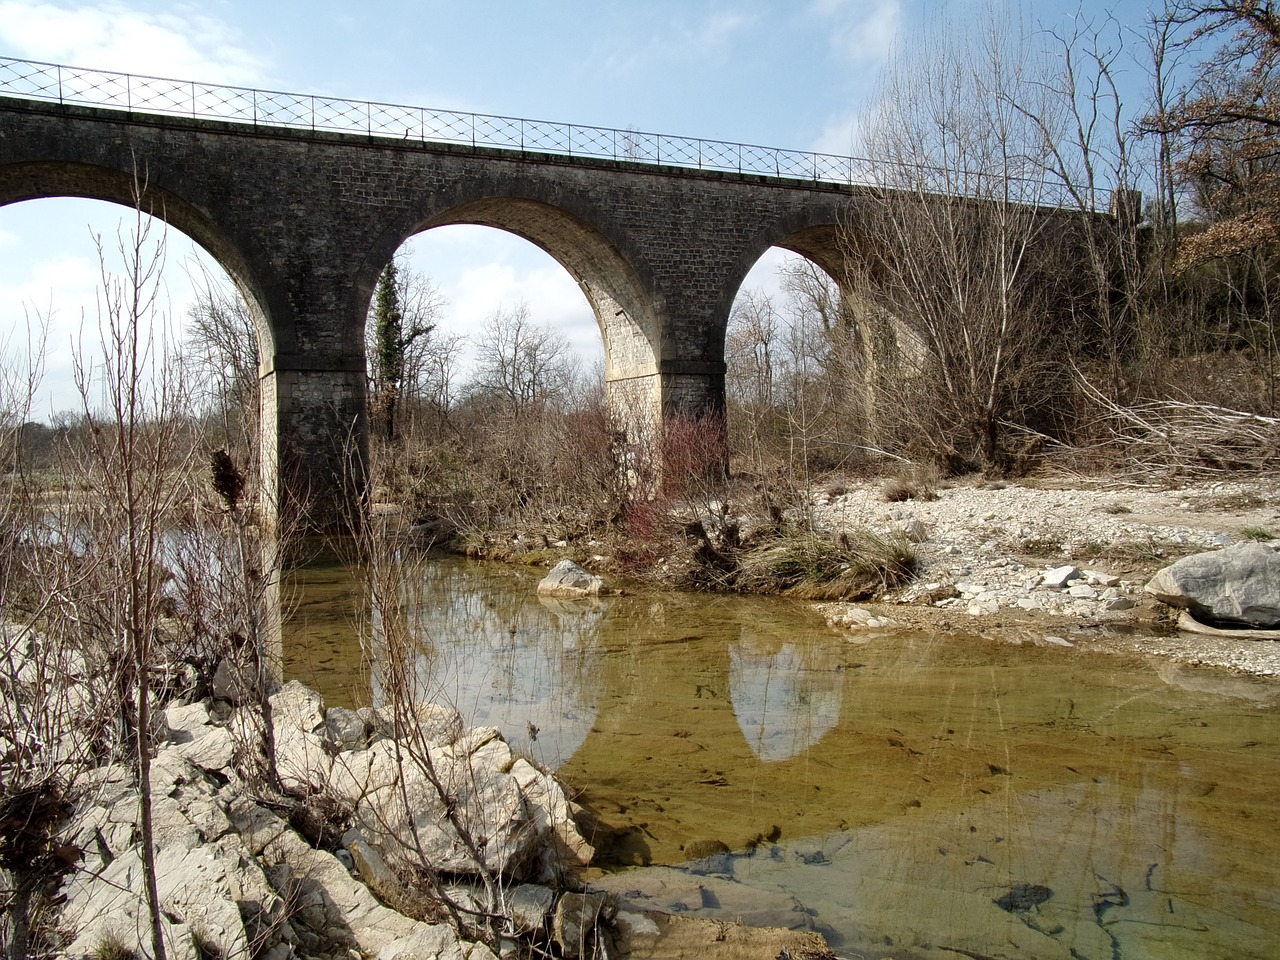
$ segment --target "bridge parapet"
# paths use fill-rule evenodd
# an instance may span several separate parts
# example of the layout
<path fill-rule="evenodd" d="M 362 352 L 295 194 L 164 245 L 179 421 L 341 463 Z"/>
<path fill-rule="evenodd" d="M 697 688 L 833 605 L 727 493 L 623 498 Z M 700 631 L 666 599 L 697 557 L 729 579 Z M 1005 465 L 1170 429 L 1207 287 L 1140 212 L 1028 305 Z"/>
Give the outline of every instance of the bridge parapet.
<path fill-rule="evenodd" d="M 884 162 L 861 157 L 573 123 L 462 112 L 416 106 L 214 84 L 0 57 L 0 95 L 161 115 L 222 120 L 259 126 L 361 134 L 371 137 L 505 149 L 531 153 L 601 159 L 847 185 L 890 186 L 895 180 L 912 183 L 916 172 L 903 170 L 904 177 L 887 177 Z M 1042 202 L 1071 207 L 1074 194 L 1065 186 L 1037 182 L 1032 191 Z"/>
<path fill-rule="evenodd" d="M 606 159 L 845 184 L 871 184 L 871 162 L 863 158 L 758 145 L 543 120 L 452 111 L 416 106 L 212 84 L 0 57 L 0 94 L 67 104 L 97 106 L 162 115 L 224 120 L 258 125 L 521 150 L 527 152 Z"/>

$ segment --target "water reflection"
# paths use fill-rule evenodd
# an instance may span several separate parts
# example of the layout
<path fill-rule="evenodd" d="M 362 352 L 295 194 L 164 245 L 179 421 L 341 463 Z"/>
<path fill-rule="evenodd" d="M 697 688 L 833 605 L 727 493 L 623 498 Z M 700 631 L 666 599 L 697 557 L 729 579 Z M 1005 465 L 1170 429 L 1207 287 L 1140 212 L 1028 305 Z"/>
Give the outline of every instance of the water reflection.
<path fill-rule="evenodd" d="M 711 918 L 815 926 L 844 954 L 918 960 L 954 957 L 1280 957 L 1280 810 L 1273 793 L 1280 776 L 1280 716 L 1277 684 L 1085 649 L 1015 645 L 1018 635 L 900 632 L 855 645 L 833 635 L 803 608 L 767 599 L 645 594 L 583 605 L 541 605 L 533 596 L 539 572 L 451 563 L 433 568 L 427 594 L 409 610 L 415 629 L 430 640 L 417 671 L 475 723 L 491 723 L 558 770 L 594 816 L 602 868 L 649 867 L 624 874 L 622 891 L 643 890 L 653 903 Z M 286 662 L 308 663 L 296 625 L 286 633 Z M 320 574 L 318 596 L 336 592 Z M 315 611 L 304 587 L 299 610 Z"/>
<path fill-rule="evenodd" d="M 829 644 L 785 642 L 779 648 L 777 638 L 757 630 L 744 630 L 743 639 L 730 645 L 730 690 L 735 716 L 751 749 L 763 761 L 778 761 L 797 756 L 820 740 L 838 723 L 841 710 L 843 681 L 834 669 L 837 659 Z"/>
<path fill-rule="evenodd" d="M 585 741 L 598 709 L 599 660 L 598 639 L 606 608 L 598 602 L 537 602 L 534 598 L 537 579 L 482 565 L 432 562 L 423 565 L 403 613 L 420 648 L 415 661 L 415 688 L 425 701 L 453 704 L 472 725 L 497 725 L 515 750 L 523 750 L 551 768 L 560 766 Z M 376 706 L 385 700 L 381 621 L 375 617 L 372 630 L 371 699 Z"/>

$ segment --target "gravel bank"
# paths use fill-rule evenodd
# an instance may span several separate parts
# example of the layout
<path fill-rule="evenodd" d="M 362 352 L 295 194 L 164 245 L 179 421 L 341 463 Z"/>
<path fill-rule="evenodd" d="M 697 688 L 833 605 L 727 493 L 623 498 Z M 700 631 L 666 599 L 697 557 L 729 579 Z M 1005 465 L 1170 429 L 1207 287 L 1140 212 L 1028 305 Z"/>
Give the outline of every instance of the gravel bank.
<path fill-rule="evenodd" d="M 866 528 L 879 533 L 898 531 L 917 541 L 920 573 L 915 583 L 875 605 L 823 604 L 822 609 L 831 623 L 854 632 L 906 623 L 977 630 L 1000 626 L 1032 628 L 1013 631 L 1019 636 L 1044 634 L 1045 642 L 1082 643 L 1165 656 L 1185 663 L 1214 665 L 1260 675 L 1280 675 L 1280 642 L 1201 636 L 1176 631 L 1168 608 L 1144 595 L 1141 587 L 1154 572 L 1178 557 L 1269 534 L 1280 539 L 1280 483 L 1271 480 L 1203 484 L 1169 489 L 1051 484 L 955 484 L 936 490 L 936 498 L 886 502 L 884 483 L 859 483 L 818 492 L 813 506 L 818 525 L 833 532 Z"/>

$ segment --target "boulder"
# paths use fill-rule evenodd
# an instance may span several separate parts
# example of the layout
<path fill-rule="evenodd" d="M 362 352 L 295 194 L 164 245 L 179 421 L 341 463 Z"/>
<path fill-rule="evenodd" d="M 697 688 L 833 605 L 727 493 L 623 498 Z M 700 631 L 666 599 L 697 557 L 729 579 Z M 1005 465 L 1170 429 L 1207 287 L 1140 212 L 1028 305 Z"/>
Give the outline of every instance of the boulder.
<path fill-rule="evenodd" d="M 464 733 L 465 723 L 460 713 L 454 707 L 428 702 L 416 702 L 410 705 L 402 705 L 400 710 L 389 704 L 379 708 L 363 707 L 356 712 L 374 737 L 395 739 L 420 738 L 434 745 L 450 745 Z"/>
<path fill-rule="evenodd" d="M 561 955 L 569 960 L 576 960 L 580 957 L 594 955 L 595 933 L 597 922 L 602 919 L 606 922 L 611 920 L 615 912 L 612 901 L 602 893 L 566 893 L 558 901 L 553 921 L 553 942 L 560 947 Z"/>
<path fill-rule="evenodd" d="M 290 898 L 294 909 L 293 920 L 319 937 L 325 946 L 341 946 L 369 956 L 462 960 L 463 954 L 456 937 L 447 926 L 428 924 L 405 916 L 381 904 L 365 884 L 353 878 L 334 854 L 312 848 L 292 831 L 282 834 L 273 846 L 273 853 L 281 862 L 266 874 L 281 895 Z"/>
<path fill-rule="evenodd" d="M 526 810 L 541 842 L 540 860 L 535 875 L 538 880 L 549 881 L 559 876 L 566 867 L 584 867 L 590 864 L 595 855 L 595 850 L 579 832 L 573 812 L 559 782 L 551 775 L 538 770 L 524 759 L 519 757 L 510 767 L 510 774 L 519 786 L 526 803 Z"/>
<path fill-rule="evenodd" d="M 226 701 L 235 705 L 239 705 L 252 699 L 253 691 L 256 686 L 245 667 L 229 657 L 224 657 L 218 664 L 211 682 L 211 691 L 214 698 Z"/>
<path fill-rule="evenodd" d="M 230 731 L 213 723 L 206 703 L 199 702 L 188 705 L 170 705 L 165 712 L 165 739 L 172 744 L 180 755 L 201 769 L 209 771 L 220 771 L 231 766 L 234 755 L 235 745 Z"/>
<path fill-rule="evenodd" d="M 329 788 L 354 809 L 354 826 L 379 850 L 393 870 L 422 868 L 422 859 L 436 871 L 462 876 L 520 874 L 548 837 L 529 826 L 532 813 L 517 780 L 510 773 L 514 758 L 495 728 L 469 732 L 454 745 L 411 749 L 398 757 L 392 741 L 378 741 L 367 750 L 344 753 L 334 766 Z M 448 817 L 446 797 L 463 827 L 479 844 L 479 863 Z"/>
<path fill-rule="evenodd" d="M 179 950 L 177 956 L 196 956 L 192 941 L 199 940 L 203 949 L 221 957 L 249 956 L 249 946 L 238 901 L 249 890 L 258 895 L 267 894 L 277 911 L 281 905 L 262 878 L 245 880 L 245 875 L 259 868 L 234 850 L 209 846 L 199 850 L 163 849 L 157 851 L 155 863 L 157 885 L 166 924 L 167 941 Z M 134 848 L 114 860 L 98 874 L 76 873 L 64 889 L 63 925 L 77 932 L 69 955 L 92 955 L 105 936 L 114 935 L 141 956 L 149 951 L 142 860 Z"/>
<path fill-rule="evenodd" d="M 359 876 L 380 901 L 401 913 L 412 916 L 414 909 L 411 896 L 394 872 L 388 866 L 378 850 L 371 846 L 358 830 L 350 830 L 343 836 L 342 841 L 351 858 Z"/>
<path fill-rule="evenodd" d="M 555 899 L 554 890 L 545 886 L 530 884 L 521 884 L 511 891 L 508 900 L 508 907 L 516 932 L 523 934 L 530 933 L 542 934 L 546 929 L 547 921 Z"/>
<path fill-rule="evenodd" d="M 1145 592 L 1165 603 L 1189 611 L 1194 617 L 1211 625 L 1264 629 L 1280 628 L 1280 553 L 1270 546 L 1258 543 L 1243 543 L 1222 549 L 1188 556 L 1158 571 L 1144 587 Z"/>
<path fill-rule="evenodd" d="M 538 585 L 537 592 L 541 596 L 564 597 L 569 598 L 598 596 L 604 589 L 604 583 L 602 579 L 590 573 L 571 560 L 561 560 Z"/>
<path fill-rule="evenodd" d="M 249 799 L 232 770 L 211 769 L 232 736 L 211 713 L 208 703 L 169 706 L 164 714 L 164 741 L 151 763 L 152 811 L 164 933 L 175 958 L 262 956 L 274 960 L 340 949 L 386 960 L 495 960 L 488 948 L 460 942 L 449 927 L 423 921 L 434 913 L 395 871 L 427 865 L 462 882 L 472 877 L 476 909 L 491 910 L 484 892 L 497 876 L 510 894 L 512 881 L 557 879 L 565 863 L 586 864 L 594 852 L 576 831 L 572 807 L 555 778 L 514 757 L 497 727 L 466 728 L 452 708 L 419 706 L 400 719 L 406 725 L 419 721 L 431 738 L 411 737 L 397 750 L 394 713 L 326 710 L 318 694 L 291 682 L 271 698 L 283 780 L 319 792 L 353 817 L 340 857 L 311 846 L 276 812 Z M 87 792 L 66 833 L 84 852 L 85 869 L 72 873 L 62 891 L 64 924 L 75 955 L 91 955 L 112 936 L 144 958 L 148 946 L 137 829 L 138 792 L 130 769 L 112 764 L 85 773 Z M 520 886 L 506 909 L 518 930 L 544 931 L 553 893 L 546 887 Z M 233 726 L 251 716 L 239 708 L 228 717 Z M 599 909 L 584 903 L 584 922 L 593 920 Z M 363 732 L 376 725 L 384 729 L 369 742 Z M 469 839 L 461 838 L 452 820 L 459 820 Z M 578 931 L 568 917 L 569 938 Z"/>
<path fill-rule="evenodd" d="M 368 735 L 364 718 L 358 712 L 337 706 L 328 708 L 325 715 L 326 734 L 339 752 L 361 749 L 367 743 Z"/>
<path fill-rule="evenodd" d="M 287 792 L 306 794 L 316 792 L 329 778 L 333 762 L 325 743 L 326 725 L 325 708 L 319 695 L 294 679 L 270 697 L 277 765 L 281 784 Z"/>

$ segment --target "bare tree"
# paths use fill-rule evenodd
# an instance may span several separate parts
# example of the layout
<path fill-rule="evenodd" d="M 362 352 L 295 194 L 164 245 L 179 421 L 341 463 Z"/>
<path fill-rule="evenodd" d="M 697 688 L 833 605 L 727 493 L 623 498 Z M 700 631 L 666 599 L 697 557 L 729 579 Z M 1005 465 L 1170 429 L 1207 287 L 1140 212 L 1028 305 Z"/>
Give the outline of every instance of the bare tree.
<path fill-rule="evenodd" d="M 41 954 L 48 945 L 32 923 L 62 875 L 75 861 L 75 851 L 59 834 L 83 774 L 96 763 L 95 746 L 107 722 L 106 697 L 93 698 L 85 660 L 56 627 L 57 606 L 51 584 L 71 585 L 71 567 L 65 542 L 55 543 L 47 519 L 52 511 L 33 487 L 22 440 L 40 375 L 43 352 L 40 332 L 36 332 L 23 363 L 10 356 L 7 342 L 0 342 L 0 956 L 13 960 Z"/>
<path fill-rule="evenodd" d="M 1046 279 L 1048 218 L 1037 207 L 1050 199 L 1044 177 L 1047 154 L 1042 125 L 1052 125 L 1042 65 L 1028 53 L 1023 35 L 993 16 L 975 37 L 943 40 L 941 31 L 921 40 L 892 64 L 868 128 L 868 150 L 884 177 L 848 224 L 849 289 L 881 318 L 881 328 L 909 327 L 922 352 L 919 364 L 906 363 L 902 351 L 879 372 L 879 389 L 901 399 L 880 408 L 911 412 L 910 434 L 898 440 L 953 466 L 1006 467 L 1011 453 L 1003 443 L 1008 424 L 1028 420 L 1051 382 L 1046 376 L 1053 337 L 1061 337 Z"/>
<path fill-rule="evenodd" d="M 1138 142 L 1120 93 L 1117 75 L 1130 65 L 1125 33 L 1113 18 L 1105 18 L 1100 25 L 1077 18 L 1069 32 L 1047 31 L 1043 36 L 1057 64 L 1045 76 L 1041 94 L 1027 100 L 1027 87 L 997 91 L 1010 107 L 1023 115 L 1042 136 L 1043 175 L 1057 187 L 1055 200 L 1062 208 L 1075 214 L 1075 228 L 1065 234 L 1064 254 L 1083 269 L 1080 280 L 1058 285 L 1072 306 L 1078 340 L 1077 360 L 1088 368 L 1100 367 L 1105 391 L 1117 399 L 1127 393 L 1144 323 L 1143 313 L 1154 307 L 1147 288 L 1149 267 L 1158 271 L 1161 259 L 1149 240 L 1164 241 L 1165 232 L 1144 235 L 1139 229 L 1142 218 L 1140 183 L 1149 173 L 1133 162 Z"/>
<path fill-rule="evenodd" d="M 460 388 L 461 368 L 466 338 L 460 334 L 431 336 L 421 350 L 414 353 L 406 362 L 406 382 L 412 384 L 409 393 L 414 402 L 415 409 L 427 422 L 436 425 L 434 439 L 439 440 L 443 429 L 457 405 Z"/>
<path fill-rule="evenodd" d="M 784 296 L 781 300 L 751 292 L 740 298 L 731 316 L 726 346 L 728 400 L 734 407 L 731 422 L 742 425 L 733 432 L 746 431 L 742 441 L 733 444 L 748 455 L 759 477 L 775 474 L 785 478 L 794 495 L 814 471 L 832 467 L 844 457 L 839 452 L 859 425 L 849 423 L 847 398 L 856 392 L 845 377 L 849 371 L 842 361 L 847 355 L 848 328 L 844 325 L 842 298 L 833 281 L 808 260 L 798 260 L 782 269 Z"/>
<path fill-rule="evenodd" d="M 156 884 L 150 770 L 153 745 L 153 677 L 163 657 L 162 623 L 168 606 L 165 540 L 185 499 L 183 481 L 195 460 L 196 438 L 184 414 L 191 404 L 172 347 L 165 339 L 158 303 L 159 279 L 164 260 L 164 238 L 152 238 L 153 220 L 145 214 L 146 184 L 140 177 L 135 184 L 136 216 L 132 231 L 119 234 L 120 275 L 111 274 L 99 241 L 102 272 L 99 313 L 99 341 L 96 359 L 77 358 L 74 375 L 90 432 L 86 447 L 71 468 L 86 495 L 78 518 L 85 536 L 85 562 L 93 568 L 88 587 L 65 599 L 76 607 L 68 616 L 81 621 L 85 637 L 94 640 L 118 669 L 114 702 L 122 714 L 124 743 L 131 756 L 138 783 L 140 843 L 154 958 L 165 957 L 161 908 Z"/>
<path fill-rule="evenodd" d="M 1274 415 L 1277 409 L 1280 340 L 1277 274 L 1280 239 L 1280 13 L 1270 0 L 1170 0 L 1152 23 L 1158 54 L 1201 59 L 1191 67 L 1191 79 L 1176 95 L 1156 100 L 1142 126 L 1157 137 L 1172 159 L 1168 191 L 1173 193 L 1175 184 L 1188 192 L 1203 229 L 1178 236 L 1176 264 L 1180 269 L 1179 283 L 1196 288 L 1209 305 L 1209 319 L 1217 324 L 1218 351 L 1240 349 L 1254 360 L 1251 392 L 1264 399 L 1262 405 L 1231 396 L 1214 399 Z"/>
<path fill-rule="evenodd" d="M 1185 242 L 1179 257 L 1184 263 L 1245 252 L 1260 246 L 1273 246 L 1280 238 L 1280 149 L 1280 14 L 1270 0 L 1169 0 L 1155 22 L 1176 48 L 1186 50 L 1218 43 L 1171 105 L 1159 104 L 1145 122 L 1149 129 L 1174 136 L 1175 167 L 1184 184 L 1192 188 L 1197 204 L 1210 221 L 1207 230 Z"/>
<path fill-rule="evenodd" d="M 258 453 L 257 444 L 261 429 L 260 366 L 258 331 L 247 303 L 241 295 L 204 271 L 196 292 L 196 300 L 189 310 L 185 352 L 192 364 L 197 387 L 202 387 L 207 396 L 206 403 L 223 436 L 222 442 L 237 456 L 244 456 L 256 464 Z"/>
<path fill-rule="evenodd" d="M 471 392 L 476 396 L 486 396 L 499 402 L 515 413 L 520 413 L 532 405 L 567 393 L 578 374 L 577 365 L 565 340 L 552 329 L 533 320 L 528 305 L 523 302 L 511 310 L 498 310 L 487 321 L 476 342 L 476 367 L 471 383 Z"/>
<path fill-rule="evenodd" d="M 758 474 L 764 472 L 770 425 L 777 413 L 774 394 L 775 383 L 774 356 L 777 349 L 778 317 L 772 298 L 755 292 L 749 292 L 738 299 L 730 318 L 726 340 L 726 391 L 731 410 L 729 421 L 732 446 L 746 455 Z M 742 434 L 741 440 L 733 440 L 734 434 Z"/>

